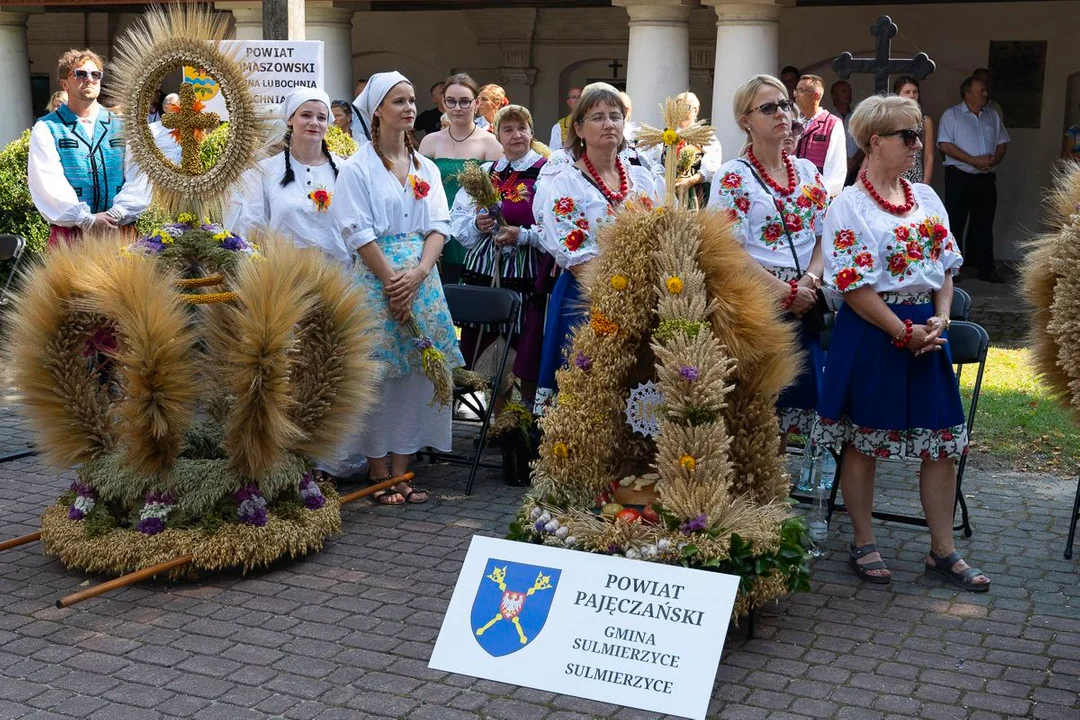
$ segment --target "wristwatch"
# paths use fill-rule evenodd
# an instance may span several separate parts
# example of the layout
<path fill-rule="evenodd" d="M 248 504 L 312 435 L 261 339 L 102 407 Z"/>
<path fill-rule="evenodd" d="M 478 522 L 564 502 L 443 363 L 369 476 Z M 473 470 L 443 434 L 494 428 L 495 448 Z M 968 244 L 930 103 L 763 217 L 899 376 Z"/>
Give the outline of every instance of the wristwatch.
<path fill-rule="evenodd" d="M 812 279 L 813 286 L 815 289 L 819 288 L 822 284 L 822 278 L 813 273 L 809 271 L 806 271 L 805 274 Z"/>

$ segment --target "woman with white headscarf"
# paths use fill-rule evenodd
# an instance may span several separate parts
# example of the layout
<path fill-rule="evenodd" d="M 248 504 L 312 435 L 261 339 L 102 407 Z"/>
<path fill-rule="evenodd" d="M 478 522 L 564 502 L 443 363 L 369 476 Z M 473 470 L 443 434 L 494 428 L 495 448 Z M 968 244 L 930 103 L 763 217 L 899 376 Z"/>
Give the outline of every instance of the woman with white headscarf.
<path fill-rule="evenodd" d="M 372 142 L 361 147 L 342 168 L 332 212 L 341 238 L 359 257 L 356 266 L 360 286 L 367 294 L 368 304 L 383 319 L 376 357 L 382 367 L 380 404 L 367 420 L 365 429 L 349 444 L 351 459 L 368 458 L 372 484 L 407 472 L 410 456 L 426 446 L 447 452 L 451 449 L 451 407 L 428 405 L 434 389 L 424 373 L 416 339 L 404 325 L 411 317 L 453 368 L 464 364 L 444 295 L 436 263 L 450 230 L 450 213 L 439 172 L 434 163 L 414 150 L 409 134 L 416 117 L 415 93 L 411 82 L 399 72 L 373 74 L 355 104 L 371 130 Z M 425 502 L 429 493 L 402 483 L 372 497 L 377 503 L 389 505 Z"/>
<path fill-rule="evenodd" d="M 329 151 L 325 139 L 331 115 L 330 98 L 324 91 L 312 88 L 302 88 L 290 94 L 282 104 L 282 117 L 287 127 L 284 151 L 261 162 L 245 175 L 242 200 L 234 206 L 225 223 L 232 231 L 244 237 L 253 230 L 272 228 L 275 232 L 290 238 L 298 245 L 318 247 L 345 265 L 350 264 L 350 253 L 335 226 L 330 211 L 334 198 L 339 166 L 345 161 Z"/>

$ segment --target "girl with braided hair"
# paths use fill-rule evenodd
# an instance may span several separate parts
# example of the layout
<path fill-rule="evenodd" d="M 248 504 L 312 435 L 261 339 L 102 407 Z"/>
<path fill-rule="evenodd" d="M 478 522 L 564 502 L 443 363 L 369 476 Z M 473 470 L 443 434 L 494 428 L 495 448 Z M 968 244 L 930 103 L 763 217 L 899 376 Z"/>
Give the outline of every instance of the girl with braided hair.
<path fill-rule="evenodd" d="M 339 168 L 344 159 L 329 152 L 325 139 L 331 115 L 331 101 L 324 91 L 312 88 L 301 88 L 287 97 L 282 106 L 282 115 L 287 127 L 285 150 L 261 162 L 244 176 L 242 200 L 234 206 L 225 224 L 233 231 L 245 237 L 254 230 L 272 229 L 276 232 L 292 239 L 298 246 L 316 246 L 343 264 L 350 263 L 350 253 L 335 227 L 330 211 L 333 201 Z"/>
<path fill-rule="evenodd" d="M 451 368 L 464 365 L 436 264 L 450 230 L 450 213 L 440 174 L 434 163 L 414 150 L 410 134 L 416 117 L 415 94 L 411 82 L 399 72 L 373 74 L 356 104 L 372 132 L 372 143 L 366 144 L 342 167 L 332 213 L 341 239 L 359 257 L 354 266 L 370 307 L 383 320 L 376 355 L 382 371 L 379 401 L 362 431 L 348 443 L 348 462 L 357 463 L 366 456 L 372 484 L 406 473 L 411 455 L 427 446 L 443 451 L 451 450 L 451 406 L 428 405 L 434 391 L 431 381 L 425 376 L 417 339 L 409 327 L 414 322 L 422 334 L 446 359 Z M 376 503 L 392 505 L 425 502 L 429 493 L 402 483 L 373 496 Z"/>

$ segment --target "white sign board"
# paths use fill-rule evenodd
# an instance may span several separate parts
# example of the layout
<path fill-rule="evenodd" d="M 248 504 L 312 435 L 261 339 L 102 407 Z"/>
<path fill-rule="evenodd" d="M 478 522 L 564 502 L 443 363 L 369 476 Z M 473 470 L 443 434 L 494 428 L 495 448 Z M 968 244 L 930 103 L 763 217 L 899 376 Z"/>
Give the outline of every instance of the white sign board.
<path fill-rule="evenodd" d="M 239 60 L 248 76 L 248 83 L 255 97 L 256 102 L 261 108 L 276 111 L 287 94 L 300 87 L 323 87 L 323 41 L 310 41 L 228 40 L 220 43 L 225 52 L 239 47 Z M 217 113 L 224 119 L 228 117 L 224 100 L 216 81 L 197 68 L 185 67 L 183 73 L 183 81 L 194 85 L 197 98 L 205 104 L 205 110 Z"/>
<path fill-rule="evenodd" d="M 430 668 L 690 718 L 705 718 L 740 579 L 729 575 L 485 537 L 473 537 L 430 661 Z"/>

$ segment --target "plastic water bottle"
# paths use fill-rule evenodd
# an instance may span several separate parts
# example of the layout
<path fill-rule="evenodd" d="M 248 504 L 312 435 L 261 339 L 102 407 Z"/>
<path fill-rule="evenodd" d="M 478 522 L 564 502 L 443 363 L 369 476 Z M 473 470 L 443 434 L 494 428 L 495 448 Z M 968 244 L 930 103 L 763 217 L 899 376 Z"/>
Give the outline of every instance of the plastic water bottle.
<path fill-rule="evenodd" d="M 817 558 L 824 556 L 825 552 L 821 545 L 828 538 L 828 506 L 829 490 L 826 486 L 824 475 L 820 475 L 815 485 L 813 493 L 813 502 L 808 519 L 808 535 L 813 545 L 810 551 L 811 556 Z"/>
<path fill-rule="evenodd" d="M 834 482 L 836 470 L 836 460 L 832 452 L 827 448 L 823 448 L 821 452 L 820 466 L 821 480 L 820 484 L 824 486 L 827 491 L 831 491 Z"/>
<path fill-rule="evenodd" d="M 801 494 L 809 494 L 814 492 L 815 482 L 815 469 L 814 446 L 808 443 L 804 450 L 797 490 Z"/>

